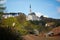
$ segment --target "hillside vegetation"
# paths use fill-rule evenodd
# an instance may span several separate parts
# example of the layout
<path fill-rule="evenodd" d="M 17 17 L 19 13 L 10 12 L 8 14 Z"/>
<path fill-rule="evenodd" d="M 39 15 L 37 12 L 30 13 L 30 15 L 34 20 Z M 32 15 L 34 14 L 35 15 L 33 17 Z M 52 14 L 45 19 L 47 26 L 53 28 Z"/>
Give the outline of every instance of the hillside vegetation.
<path fill-rule="evenodd" d="M 56 19 L 57 20 L 53 19 L 48 19 L 50 18 L 45 19 L 45 18 L 39 21 L 30 21 L 32 20 L 28 21 L 26 19 L 26 15 L 23 13 L 22 12 L 19 16 L 15 17 L 10 17 L 6 19 L 2 18 L 0 21 L 0 28 L 1 26 L 0 30 L 1 28 L 0 32 L 1 30 L 0 34 L 1 32 L 0 36 L 1 38 L 1 34 L 4 33 L 5 33 L 5 31 L 9 33 L 6 34 L 12 33 L 13 36 L 13 34 L 17 35 L 21 35 L 16 37 L 16 38 L 19 37 L 22 38 L 20 36 L 26 35 L 29 34 L 37 34 L 38 32 L 38 34 L 42 32 L 46 32 L 44 33 L 48 32 L 54 28 L 60 26 L 60 20 Z M 54 22 L 53 27 L 46 27 L 45 24 L 48 23 L 48 24 L 52 22 L 53 24 Z M 5 34 L 2 35 L 7 36 Z M 9 34 L 8 36 L 10 36 Z M 48 20 L 50 21 L 47 21 Z M 51 20 L 52 20 L 52 21 L 51 22 Z M 9 30 L 10 31 L 8 31 L 8 30 Z M 2 31 L 3 31 L 3 32 L 2 33 Z M 20 38 L 18 38 L 18 39 L 19 39 Z"/>

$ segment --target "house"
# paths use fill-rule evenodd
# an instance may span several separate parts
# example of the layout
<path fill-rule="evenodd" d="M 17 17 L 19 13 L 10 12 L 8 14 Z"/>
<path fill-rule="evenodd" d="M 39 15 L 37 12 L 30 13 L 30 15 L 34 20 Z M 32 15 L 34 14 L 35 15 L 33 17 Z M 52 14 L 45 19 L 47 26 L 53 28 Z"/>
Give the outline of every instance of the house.
<path fill-rule="evenodd" d="M 45 24 L 45 27 L 55 27 L 55 23 L 53 22 L 49 22 Z"/>
<path fill-rule="evenodd" d="M 4 13 L 3 15 L 3 19 L 4 18 L 14 17 L 19 15 L 19 13 Z"/>

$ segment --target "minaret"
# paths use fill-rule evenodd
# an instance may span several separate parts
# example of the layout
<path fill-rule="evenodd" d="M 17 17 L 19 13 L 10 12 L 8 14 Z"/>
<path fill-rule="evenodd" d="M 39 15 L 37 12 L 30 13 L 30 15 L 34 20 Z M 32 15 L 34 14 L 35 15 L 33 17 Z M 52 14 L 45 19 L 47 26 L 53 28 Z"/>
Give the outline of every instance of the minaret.
<path fill-rule="evenodd" d="M 31 7 L 31 3 L 30 6 L 30 14 L 32 12 Z"/>

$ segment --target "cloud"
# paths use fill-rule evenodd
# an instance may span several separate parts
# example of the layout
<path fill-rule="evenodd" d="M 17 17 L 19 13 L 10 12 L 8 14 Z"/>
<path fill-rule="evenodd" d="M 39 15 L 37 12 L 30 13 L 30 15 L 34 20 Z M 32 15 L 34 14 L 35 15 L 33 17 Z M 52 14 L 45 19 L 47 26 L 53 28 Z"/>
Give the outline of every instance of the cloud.
<path fill-rule="evenodd" d="M 57 7 L 57 12 L 60 13 L 60 7 Z"/>
<path fill-rule="evenodd" d="M 40 17 L 42 14 L 44 17 L 48 17 L 48 16 L 43 14 L 40 12 L 35 12 L 36 16 Z"/>
<path fill-rule="evenodd" d="M 60 2 L 60 0 L 55 0 L 58 2 Z"/>

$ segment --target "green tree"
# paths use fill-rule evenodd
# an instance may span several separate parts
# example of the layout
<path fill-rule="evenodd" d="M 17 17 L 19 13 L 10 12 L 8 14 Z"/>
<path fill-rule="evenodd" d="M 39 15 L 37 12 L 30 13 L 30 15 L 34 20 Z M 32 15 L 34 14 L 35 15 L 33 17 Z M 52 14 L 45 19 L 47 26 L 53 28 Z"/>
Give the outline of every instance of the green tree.
<path fill-rule="evenodd" d="M 19 23 L 24 23 L 26 20 L 26 15 L 24 13 L 20 13 L 19 16 L 16 17 Z"/>
<path fill-rule="evenodd" d="M 3 6 L 5 5 L 1 3 L 0 4 L 0 24 L 1 26 L 2 16 L 3 14 L 5 9 L 7 8 Z M 1 1 L 3 0 L 0 0 Z"/>
<path fill-rule="evenodd" d="M 10 30 L 16 30 L 22 35 L 26 35 L 27 34 L 27 30 L 26 30 L 22 27 L 25 27 L 19 23 L 15 17 L 9 17 L 11 18 L 3 19 L 1 25 L 2 23 L 1 27 L 8 27 L 12 29 Z M 15 26 L 13 26 L 13 23 L 15 23 Z"/>
<path fill-rule="evenodd" d="M 9 29 L 11 28 L 5 27 L 0 27 L 0 40 L 22 40 L 21 34 L 16 30 L 16 31 Z M 12 29 L 13 29 L 13 28 L 12 27 Z"/>
<path fill-rule="evenodd" d="M 0 25 L 1 27 L 2 18 L 3 12 L 0 12 Z"/>
<path fill-rule="evenodd" d="M 0 3 L 0 12 L 5 12 L 3 11 L 7 8 L 3 5 L 6 5 L 4 3 Z M 5 0 L 0 0 L 0 2 L 3 1 Z"/>

